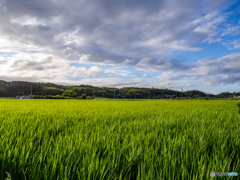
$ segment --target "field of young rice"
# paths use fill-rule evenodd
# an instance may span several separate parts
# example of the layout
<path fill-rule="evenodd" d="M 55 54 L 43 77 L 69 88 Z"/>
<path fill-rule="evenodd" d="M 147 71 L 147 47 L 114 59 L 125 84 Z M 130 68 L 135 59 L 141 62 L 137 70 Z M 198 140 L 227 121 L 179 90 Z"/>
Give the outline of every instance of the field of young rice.
<path fill-rule="evenodd" d="M 78 179 L 83 180 L 120 179 L 188 179 L 203 180 L 210 179 L 210 172 L 239 172 L 240 168 L 240 121 L 239 108 L 236 101 L 179 101 L 147 100 L 138 101 L 116 100 L 21 100 L 5 99 L 0 101 L 0 180 L 7 177 L 6 171 L 10 173 L 13 180 L 21 179 L 34 180 Z"/>

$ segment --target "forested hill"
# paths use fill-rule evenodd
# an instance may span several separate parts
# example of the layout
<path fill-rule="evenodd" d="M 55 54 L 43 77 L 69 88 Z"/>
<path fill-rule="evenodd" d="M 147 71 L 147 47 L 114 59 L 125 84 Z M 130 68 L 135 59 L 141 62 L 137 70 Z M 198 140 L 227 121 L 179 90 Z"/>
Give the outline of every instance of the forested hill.
<path fill-rule="evenodd" d="M 118 98 L 130 98 L 134 99 L 135 97 L 138 99 L 159 98 L 170 96 L 174 97 L 175 96 L 180 97 L 182 96 L 182 92 L 169 89 L 146 88 L 130 87 L 126 87 L 118 89 L 119 88 L 103 87 L 96 87 L 89 85 L 67 86 L 59 85 L 51 83 L 38 83 L 46 92 L 47 95 L 60 95 L 64 93 L 65 92 L 69 92 L 76 93 L 78 97 L 79 96 L 83 94 L 90 96 L 94 95 L 95 97 L 114 98 L 114 90 L 115 92 L 115 97 Z M 29 85 L 33 84 L 31 82 L 27 82 L 17 81 L 8 82 L 1 80 L 0 81 L 0 97 L 14 97 L 18 95 L 21 95 L 21 86 L 24 82 L 25 83 Z M 187 97 L 189 96 L 193 97 L 194 95 L 197 96 L 204 97 L 209 96 L 211 95 L 208 95 L 203 92 L 195 90 L 191 90 L 193 91 L 187 91 L 183 92 L 183 97 Z"/>

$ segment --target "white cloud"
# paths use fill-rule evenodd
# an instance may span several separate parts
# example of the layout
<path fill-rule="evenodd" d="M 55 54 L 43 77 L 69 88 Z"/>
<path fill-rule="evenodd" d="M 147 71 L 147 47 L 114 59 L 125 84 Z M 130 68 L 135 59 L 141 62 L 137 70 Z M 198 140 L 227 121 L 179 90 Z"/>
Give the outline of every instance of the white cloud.
<path fill-rule="evenodd" d="M 228 43 L 224 43 L 224 45 L 226 45 L 229 49 L 233 50 L 231 49 L 236 49 L 240 48 L 240 40 L 239 39 L 237 40 L 233 40 L 233 41 Z"/>
<path fill-rule="evenodd" d="M 103 72 L 103 69 L 102 69 L 97 66 L 92 66 L 91 69 L 90 67 L 86 73 L 88 76 L 91 75 L 95 75 L 99 74 Z"/>
<path fill-rule="evenodd" d="M 104 64 L 111 64 L 115 62 L 111 60 L 110 60 L 106 60 L 105 59 Z"/>
<path fill-rule="evenodd" d="M 224 29 L 222 35 L 221 33 L 221 37 L 223 36 L 230 35 L 228 34 L 236 35 L 240 33 L 239 30 L 240 32 L 240 26 L 233 26 L 230 24 L 228 24 L 226 29 Z"/>
<path fill-rule="evenodd" d="M 122 76 L 128 76 L 132 73 L 129 71 L 125 70 L 121 70 L 114 68 L 108 68 L 110 69 L 106 69 L 105 72 L 106 73 L 110 73 Z"/>
<path fill-rule="evenodd" d="M 144 65 L 145 65 L 149 64 L 152 59 L 151 57 L 146 57 L 142 58 L 138 63 L 137 66 Z"/>
<path fill-rule="evenodd" d="M 1 66 L 0 67 L 0 79 L 12 79 L 21 80 L 25 78 L 38 81 L 39 80 L 60 79 L 64 80 L 68 77 L 81 77 L 94 76 L 104 71 L 100 68 L 96 66 L 92 66 L 87 71 L 86 67 L 80 67 L 70 66 L 70 63 L 61 59 L 57 59 L 52 56 L 53 55 L 47 55 L 49 56 L 39 58 L 35 60 L 14 59 L 14 60 L 2 62 Z"/>
<path fill-rule="evenodd" d="M 125 59 L 122 64 L 125 65 L 132 64 L 137 60 L 133 59 Z"/>
<path fill-rule="evenodd" d="M 86 74 L 87 70 L 86 67 L 80 67 L 76 68 L 76 70 L 72 73 L 72 77 L 75 77 L 73 78 L 78 77 L 82 77 Z"/>
<path fill-rule="evenodd" d="M 79 61 L 80 63 L 84 63 L 92 56 L 89 54 L 85 54 L 83 53 L 78 55 L 80 56 Z"/>
<path fill-rule="evenodd" d="M 29 60 L 17 59 L 3 63 L 0 68 L 0 79 L 6 79 L 10 78 L 18 80 L 21 80 L 25 78 L 28 79 L 36 79 L 34 80 L 41 79 L 59 79 L 63 78 L 75 69 L 71 67 L 70 68 L 68 63 L 64 61 L 55 59 L 50 55 L 49 56 L 40 58 L 36 60 Z"/>
<path fill-rule="evenodd" d="M 22 17 L 18 18 L 20 17 L 18 17 L 11 20 L 11 23 L 16 23 L 20 25 L 27 26 L 33 26 L 44 25 L 44 23 L 40 21 L 38 21 L 36 17 L 24 16 Z"/>

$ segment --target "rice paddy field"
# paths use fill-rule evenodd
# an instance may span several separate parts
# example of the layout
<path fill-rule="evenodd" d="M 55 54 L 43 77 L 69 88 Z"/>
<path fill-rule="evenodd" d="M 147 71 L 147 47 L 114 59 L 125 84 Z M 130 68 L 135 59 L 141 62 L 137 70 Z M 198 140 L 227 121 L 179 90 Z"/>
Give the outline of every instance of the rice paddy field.
<path fill-rule="evenodd" d="M 236 101 L 219 100 L 211 101 L 180 100 L 182 101 L 146 100 L 129 101 L 125 100 L 28 100 L 0 99 L 0 179 L 4 179 L 8 176 L 6 172 L 10 173 L 12 180 L 22 179 L 33 180 L 55 180 L 60 179 L 73 180 L 130 179 L 147 179 L 151 180 L 158 179 L 189 179 L 202 180 L 211 179 L 210 172 L 240 172 L 240 121 L 239 108 Z M 222 179 L 239 179 L 239 175 L 235 177 L 222 177 Z"/>

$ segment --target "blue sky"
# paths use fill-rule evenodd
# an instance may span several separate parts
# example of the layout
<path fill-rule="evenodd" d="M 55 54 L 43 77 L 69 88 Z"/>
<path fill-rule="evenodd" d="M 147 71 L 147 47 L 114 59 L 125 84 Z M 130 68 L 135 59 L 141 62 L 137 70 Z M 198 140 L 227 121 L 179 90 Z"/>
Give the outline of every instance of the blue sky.
<path fill-rule="evenodd" d="M 240 91 L 240 1 L 214 0 L 210 1 L 204 0 L 195 1 L 189 0 L 164 0 L 160 1 L 150 0 L 123 0 L 119 1 L 105 0 L 81 0 L 77 1 L 71 0 L 34 0 L 30 1 L 24 0 L 0 0 L 0 79 L 8 81 L 19 80 L 38 82 L 49 82 L 66 85 L 73 85 L 88 84 L 96 86 L 120 87 L 144 87 L 167 88 L 178 90 L 197 89 L 209 93 L 214 93 Z"/>

